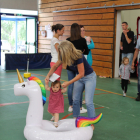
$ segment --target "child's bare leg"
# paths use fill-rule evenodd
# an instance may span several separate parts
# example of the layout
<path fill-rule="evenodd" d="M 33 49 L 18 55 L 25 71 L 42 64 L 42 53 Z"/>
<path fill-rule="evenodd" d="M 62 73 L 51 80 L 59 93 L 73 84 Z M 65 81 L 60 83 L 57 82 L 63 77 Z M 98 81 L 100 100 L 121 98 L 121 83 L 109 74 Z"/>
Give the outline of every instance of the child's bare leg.
<path fill-rule="evenodd" d="M 53 117 L 49 120 L 53 121 L 54 119 L 54 113 L 51 113 L 48 111 L 52 116 Z"/>
<path fill-rule="evenodd" d="M 54 113 L 54 126 L 57 127 L 58 127 L 59 114 L 60 113 Z"/>
<path fill-rule="evenodd" d="M 54 115 L 54 113 L 51 113 L 48 111 L 53 117 Z"/>
<path fill-rule="evenodd" d="M 49 113 L 53 116 L 54 116 L 54 113 Z"/>
<path fill-rule="evenodd" d="M 59 113 L 54 113 L 54 118 L 55 116 L 54 122 L 58 122 L 59 118 Z"/>

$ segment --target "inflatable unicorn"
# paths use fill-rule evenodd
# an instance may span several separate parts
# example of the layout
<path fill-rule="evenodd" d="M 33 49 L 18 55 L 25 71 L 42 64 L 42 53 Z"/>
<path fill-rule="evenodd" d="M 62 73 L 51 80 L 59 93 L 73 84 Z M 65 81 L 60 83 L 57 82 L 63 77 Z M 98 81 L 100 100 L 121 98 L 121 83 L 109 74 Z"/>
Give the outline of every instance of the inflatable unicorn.
<path fill-rule="evenodd" d="M 42 94 L 41 89 L 39 85 L 36 81 L 31 81 L 27 80 L 27 82 L 24 82 L 18 70 L 17 69 L 18 78 L 20 83 L 14 85 L 14 93 L 16 96 L 20 96 L 25 95 L 29 98 L 29 105 L 27 114 L 26 119 L 26 125 L 24 129 L 24 135 L 27 140 L 89 140 L 91 139 L 93 135 L 93 131 L 91 126 L 85 127 L 79 127 L 81 128 L 76 127 L 75 122 L 76 122 L 75 119 L 68 119 L 60 120 L 58 123 L 59 127 L 56 128 L 53 124 L 53 122 L 47 120 L 43 120 L 43 107 Z"/>

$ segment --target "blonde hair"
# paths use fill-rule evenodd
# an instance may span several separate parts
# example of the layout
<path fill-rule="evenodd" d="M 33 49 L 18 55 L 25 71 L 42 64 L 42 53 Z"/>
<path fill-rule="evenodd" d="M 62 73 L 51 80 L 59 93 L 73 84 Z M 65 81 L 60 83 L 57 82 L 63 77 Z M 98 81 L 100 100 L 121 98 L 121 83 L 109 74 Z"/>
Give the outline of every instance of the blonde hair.
<path fill-rule="evenodd" d="M 127 58 L 129 62 L 129 58 L 125 57 L 124 57 L 122 61 L 122 64 L 124 64 L 124 62 Z"/>
<path fill-rule="evenodd" d="M 58 59 L 60 62 L 61 60 L 63 64 L 67 66 L 67 65 L 70 66 L 77 60 L 81 58 L 82 58 L 82 51 L 81 50 L 77 50 L 71 42 L 67 41 L 62 41 L 58 47 Z"/>

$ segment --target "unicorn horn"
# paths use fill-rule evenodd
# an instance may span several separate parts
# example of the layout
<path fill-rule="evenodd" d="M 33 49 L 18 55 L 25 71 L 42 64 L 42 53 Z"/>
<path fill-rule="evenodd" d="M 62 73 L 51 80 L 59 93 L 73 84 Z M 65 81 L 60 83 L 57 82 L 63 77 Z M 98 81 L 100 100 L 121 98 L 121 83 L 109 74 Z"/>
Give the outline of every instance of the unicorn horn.
<path fill-rule="evenodd" d="M 23 83 L 24 81 L 21 75 L 22 74 L 20 74 L 18 69 L 15 70 L 17 70 L 18 80 L 19 78 L 19 83 Z"/>

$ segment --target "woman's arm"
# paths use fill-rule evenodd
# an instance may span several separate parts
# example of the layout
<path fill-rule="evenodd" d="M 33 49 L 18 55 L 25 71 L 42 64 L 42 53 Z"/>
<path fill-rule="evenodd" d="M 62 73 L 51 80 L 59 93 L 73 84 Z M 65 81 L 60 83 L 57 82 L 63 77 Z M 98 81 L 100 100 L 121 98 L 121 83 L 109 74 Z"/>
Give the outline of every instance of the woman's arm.
<path fill-rule="evenodd" d="M 57 43 L 54 45 L 57 52 L 58 52 L 58 47 L 59 43 Z"/>
<path fill-rule="evenodd" d="M 139 51 L 138 47 L 137 49 L 136 47 L 134 54 L 132 62 L 132 67 L 131 65 L 132 69 L 134 69 L 134 63 L 138 55 Z"/>
<path fill-rule="evenodd" d="M 67 88 L 63 88 L 61 91 L 61 93 L 65 93 L 67 90 Z"/>
<path fill-rule="evenodd" d="M 49 84 L 48 80 L 45 84 L 45 89 L 49 91 L 50 91 L 50 88 L 48 82 Z"/>
<path fill-rule="evenodd" d="M 83 42 L 83 46 L 84 50 L 83 54 L 88 55 L 89 51 L 86 40 L 84 37 L 83 40 L 84 38 Z"/>
<path fill-rule="evenodd" d="M 95 47 L 93 40 L 91 38 L 91 42 L 88 46 L 88 49 L 94 49 Z"/>
<path fill-rule="evenodd" d="M 134 73 L 135 71 L 135 69 L 133 67 L 132 69 L 130 65 L 129 68 L 130 73 Z"/>
<path fill-rule="evenodd" d="M 47 75 L 45 79 L 45 83 L 47 84 L 47 82 L 48 82 L 50 77 L 56 70 L 62 63 L 61 61 L 57 61 L 52 67 Z"/>
<path fill-rule="evenodd" d="M 79 74 L 71 80 L 63 83 L 62 86 L 64 88 L 73 83 L 76 81 L 77 81 L 83 77 L 84 77 L 85 72 L 84 68 L 84 64 L 82 63 L 78 64 L 77 66 Z"/>

